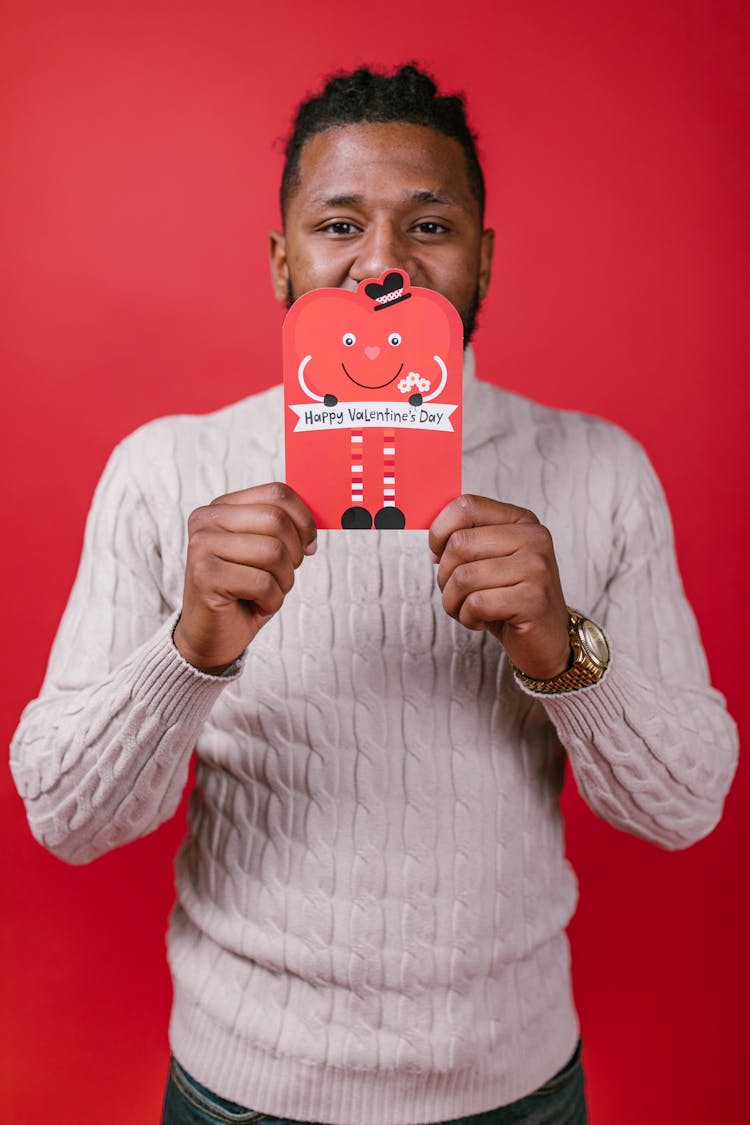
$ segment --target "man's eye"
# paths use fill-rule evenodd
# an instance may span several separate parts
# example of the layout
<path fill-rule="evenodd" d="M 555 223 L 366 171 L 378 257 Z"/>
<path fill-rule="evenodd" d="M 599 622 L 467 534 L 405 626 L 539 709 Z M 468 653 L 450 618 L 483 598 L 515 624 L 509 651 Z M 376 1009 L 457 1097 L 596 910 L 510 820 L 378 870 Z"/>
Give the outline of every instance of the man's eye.
<path fill-rule="evenodd" d="M 337 221 L 328 224 L 323 229 L 327 232 L 336 235 L 348 235 L 355 232 L 357 229 L 353 223 L 342 221 Z"/>
<path fill-rule="evenodd" d="M 440 234 L 444 233 L 448 230 L 444 225 L 434 221 L 426 221 L 416 225 L 415 229 L 418 233 L 427 234 Z"/>

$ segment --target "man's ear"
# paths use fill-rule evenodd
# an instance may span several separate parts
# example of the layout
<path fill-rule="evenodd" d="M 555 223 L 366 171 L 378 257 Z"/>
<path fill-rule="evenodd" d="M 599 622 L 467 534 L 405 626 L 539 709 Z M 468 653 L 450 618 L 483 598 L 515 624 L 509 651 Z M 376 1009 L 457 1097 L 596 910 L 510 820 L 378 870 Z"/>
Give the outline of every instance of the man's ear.
<path fill-rule="evenodd" d="M 269 234 L 269 251 L 272 283 L 275 297 L 280 302 L 288 304 L 289 275 L 286 251 L 286 242 L 284 234 L 273 230 Z"/>
<path fill-rule="evenodd" d="M 494 249 L 495 233 L 493 229 L 489 228 L 482 232 L 480 254 L 480 263 L 478 283 L 478 290 L 480 299 L 484 299 L 488 290 L 490 282 Z"/>

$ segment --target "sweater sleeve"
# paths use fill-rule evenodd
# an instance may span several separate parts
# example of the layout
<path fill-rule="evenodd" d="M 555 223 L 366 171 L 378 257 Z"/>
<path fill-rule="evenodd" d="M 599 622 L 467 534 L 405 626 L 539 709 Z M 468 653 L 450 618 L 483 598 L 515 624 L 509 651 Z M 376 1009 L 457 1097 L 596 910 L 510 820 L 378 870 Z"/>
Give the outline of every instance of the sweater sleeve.
<path fill-rule="evenodd" d="M 566 750 L 581 795 L 597 814 L 617 827 L 670 849 L 684 848 L 709 833 L 717 825 L 737 763 L 737 732 L 721 694 L 712 688 L 696 622 L 684 593 L 675 556 L 671 521 L 662 488 L 642 448 L 631 442 L 627 492 L 614 519 L 613 556 L 617 562 L 599 606 L 575 607 L 604 626 L 611 652 L 610 666 L 598 685 L 554 696 L 540 696 Z"/>
<path fill-rule="evenodd" d="M 62 859 L 77 865 L 152 831 L 175 812 L 187 779 L 190 754 L 201 727 L 224 686 L 239 673 L 235 664 L 222 678 L 204 675 L 185 662 L 171 641 L 178 614 L 165 603 L 159 580 L 160 549 L 153 518 L 129 468 L 138 442 L 130 438 L 115 450 L 97 488 L 88 519 L 79 571 L 53 647 L 40 696 L 25 708 L 11 746 L 11 768 L 17 788 L 24 800 L 31 831 L 37 840 Z"/>

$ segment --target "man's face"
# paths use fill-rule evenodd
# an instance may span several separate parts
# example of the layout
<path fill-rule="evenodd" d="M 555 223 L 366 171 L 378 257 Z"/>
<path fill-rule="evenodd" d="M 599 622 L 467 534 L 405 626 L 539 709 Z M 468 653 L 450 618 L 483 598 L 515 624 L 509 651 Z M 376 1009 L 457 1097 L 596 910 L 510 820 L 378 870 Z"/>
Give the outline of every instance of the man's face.
<path fill-rule="evenodd" d="M 482 230 L 479 204 L 470 189 L 463 150 L 458 142 L 430 128 L 406 123 L 371 123 L 331 128 L 310 138 L 301 153 L 299 183 L 287 202 L 284 234 L 271 233 L 271 265 L 275 295 L 286 304 L 312 289 L 327 287 L 354 290 L 360 281 L 396 267 L 407 271 L 413 285 L 434 289 L 449 299 L 460 313 L 468 343 L 480 300 L 484 297 L 489 283 L 494 233 Z"/>

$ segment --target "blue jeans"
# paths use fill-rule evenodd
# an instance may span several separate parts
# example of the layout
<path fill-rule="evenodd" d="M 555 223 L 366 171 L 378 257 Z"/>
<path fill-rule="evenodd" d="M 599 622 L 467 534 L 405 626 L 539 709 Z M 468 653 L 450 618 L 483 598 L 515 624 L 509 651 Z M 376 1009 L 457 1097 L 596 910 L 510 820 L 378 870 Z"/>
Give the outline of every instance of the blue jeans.
<path fill-rule="evenodd" d="M 573 1056 L 561 1070 L 533 1093 L 509 1105 L 475 1115 L 452 1120 L 442 1125 L 585 1125 L 588 1119 L 584 1091 L 584 1079 L 581 1061 L 581 1045 L 580 1040 Z M 162 1125 L 246 1125 L 251 1122 L 266 1125 L 313 1125 L 283 1119 L 245 1108 L 218 1096 L 196 1081 L 173 1058 L 164 1100 Z"/>

